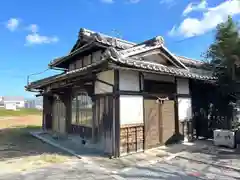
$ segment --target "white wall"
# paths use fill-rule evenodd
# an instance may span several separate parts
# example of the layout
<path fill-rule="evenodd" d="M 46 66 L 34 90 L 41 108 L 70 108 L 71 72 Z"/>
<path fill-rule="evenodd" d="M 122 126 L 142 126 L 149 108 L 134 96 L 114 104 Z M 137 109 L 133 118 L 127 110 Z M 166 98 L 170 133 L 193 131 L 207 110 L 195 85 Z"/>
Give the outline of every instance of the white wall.
<path fill-rule="evenodd" d="M 192 118 L 192 113 L 191 98 L 178 98 L 178 115 L 179 121 L 191 120 L 190 119 Z"/>
<path fill-rule="evenodd" d="M 123 91 L 140 91 L 139 80 L 139 72 L 135 71 L 121 70 L 119 72 L 119 89 Z"/>
<path fill-rule="evenodd" d="M 98 73 L 97 76 L 98 79 L 104 81 L 113 85 L 114 83 L 114 71 L 112 70 L 108 70 L 110 71 L 106 71 Z M 113 87 L 109 85 L 102 83 L 98 81 L 96 81 L 95 84 L 95 91 L 94 89 L 95 94 L 99 94 L 112 92 L 113 91 Z"/>
<path fill-rule="evenodd" d="M 178 117 L 179 121 L 181 121 L 190 120 L 192 117 L 192 110 L 191 97 L 179 97 L 178 100 Z M 177 93 L 183 95 L 188 95 L 190 94 L 189 83 L 189 79 L 177 78 Z"/>
<path fill-rule="evenodd" d="M 135 96 L 125 95 L 121 95 L 120 98 L 120 124 L 123 125 L 136 124 L 143 123 L 143 97 L 141 96 Z"/>
<path fill-rule="evenodd" d="M 177 93 L 180 94 L 189 94 L 190 93 L 189 88 L 189 79 L 187 79 L 177 78 Z"/>

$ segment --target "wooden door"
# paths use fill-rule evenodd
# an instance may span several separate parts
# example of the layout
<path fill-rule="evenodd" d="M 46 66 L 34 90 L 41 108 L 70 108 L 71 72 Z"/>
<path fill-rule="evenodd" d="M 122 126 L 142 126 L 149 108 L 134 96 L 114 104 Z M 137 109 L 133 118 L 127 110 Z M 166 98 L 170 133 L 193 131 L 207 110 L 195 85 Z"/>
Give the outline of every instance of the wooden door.
<path fill-rule="evenodd" d="M 60 100 L 58 104 L 59 118 L 59 132 L 62 133 L 66 133 L 66 109 L 65 104 L 61 101 Z"/>
<path fill-rule="evenodd" d="M 59 100 L 54 100 L 53 107 L 53 130 L 57 132 L 64 133 L 65 133 L 66 129 L 66 111 L 64 103 Z"/>
<path fill-rule="evenodd" d="M 147 149 L 159 146 L 160 142 L 160 132 L 159 109 L 159 105 L 156 101 L 155 99 L 145 99 L 144 102 L 144 113 L 145 125 L 144 129 L 145 133 L 144 142 L 144 148 Z"/>
<path fill-rule="evenodd" d="M 144 101 L 145 115 L 145 125 L 144 129 L 145 133 L 144 140 L 144 148 L 147 149 L 159 146 L 165 144 L 169 142 L 173 136 L 175 132 L 175 116 L 174 105 L 174 101 L 171 100 L 165 101 L 162 104 L 158 102 L 154 99 L 145 99 Z"/>
<path fill-rule="evenodd" d="M 53 131 L 56 131 L 57 133 L 58 129 L 58 113 L 57 106 L 57 102 L 58 101 L 54 100 L 52 108 L 53 108 L 52 113 L 53 111 L 53 117 L 52 115 L 53 119 Z"/>
<path fill-rule="evenodd" d="M 172 141 L 171 140 L 171 139 L 175 133 L 175 120 L 174 101 L 172 100 L 168 100 L 170 101 L 164 101 L 164 103 L 160 104 L 159 103 L 160 109 L 160 116 L 159 121 L 160 119 L 160 123 L 161 135 L 160 133 L 161 144 L 165 144 Z"/>

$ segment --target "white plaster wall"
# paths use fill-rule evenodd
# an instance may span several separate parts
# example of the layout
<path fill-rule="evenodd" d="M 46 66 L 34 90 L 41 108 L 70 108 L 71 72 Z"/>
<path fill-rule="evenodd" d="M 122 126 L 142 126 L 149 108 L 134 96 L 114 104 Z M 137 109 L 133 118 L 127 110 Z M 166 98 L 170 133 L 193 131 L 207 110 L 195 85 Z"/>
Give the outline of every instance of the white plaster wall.
<path fill-rule="evenodd" d="M 189 86 L 189 79 L 187 79 L 177 78 L 177 93 L 180 94 L 189 94 L 190 93 Z"/>
<path fill-rule="evenodd" d="M 120 124 L 123 125 L 132 124 L 136 124 L 143 123 L 143 96 L 135 96 L 125 95 L 121 95 L 120 98 Z"/>
<path fill-rule="evenodd" d="M 98 79 L 104 81 L 113 85 L 114 83 L 114 71 L 112 70 L 108 70 L 110 71 L 106 71 L 98 73 L 97 76 Z M 113 91 L 113 87 L 109 85 L 102 83 L 98 81 L 96 81 L 95 84 L 95 91 L 94 89 L 95 94 L 99 94 L 112 92 Z"/>
<path fill-rule="evenodd" d="M 192 113 L 191 98 L 178 98 L 178 115 L 179 121 L 190 120 L 192 117 Z"/>
<path fill-rule="evenodd" d="M 144 79 L 157 81 L 170 82 L 174 83 L 175 81 L 175 80 L 174 76 L 159 75 L 157 74 L 144 73 Z"/>
<path fill-rule="evenodd" d="M 119 89 L 123 91 L 140 91 L 139 80 L 139 73 L 135 71 L 121 70 L 119 72 Z"/>

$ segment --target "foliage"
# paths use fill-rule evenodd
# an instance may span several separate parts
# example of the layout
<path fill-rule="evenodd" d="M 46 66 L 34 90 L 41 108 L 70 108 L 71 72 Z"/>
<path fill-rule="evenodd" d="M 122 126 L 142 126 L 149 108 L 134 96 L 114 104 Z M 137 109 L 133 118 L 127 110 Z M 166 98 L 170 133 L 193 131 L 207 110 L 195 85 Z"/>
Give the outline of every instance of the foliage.
<path fill-rule="evenodd" d="M 218 79 L 218 84 L 223 94 L 227 96 L 231 95 L 236 95 L 238 87 L 237 80 L 237 76 L 238 66 L 240 62 L 240 41 L 238 29 L 238 24 L 229 16 L 226 22 L 219 24 L 216 29 L 216 33 L 214 42 L 211 44 L 206 54 L 206 58 L 208 58 L 213 66 L 214 74 Z"/>

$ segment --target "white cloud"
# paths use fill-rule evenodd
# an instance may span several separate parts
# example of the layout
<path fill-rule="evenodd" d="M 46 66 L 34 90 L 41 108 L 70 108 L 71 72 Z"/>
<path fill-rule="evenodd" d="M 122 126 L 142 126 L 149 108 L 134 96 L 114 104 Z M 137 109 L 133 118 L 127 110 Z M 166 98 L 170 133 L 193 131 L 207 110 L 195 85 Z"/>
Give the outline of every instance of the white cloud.
<path fill-rule="evenodd" d="M 171 7 L 176 4 L 176 0 L 160 0 L 160 4 L 164 4 L 168 6 L 169 7 Z"/>
<path fill-rule="evenodd" d="M 203 14 L 202 18 L 193 18 L 189 17 L 183 20 L 183 22 L 177 27 L 178 26 L 173 27 L 169 33 L 169 35 L 174 36 L 179 36 L 190 37 L 203 34 L 215 28 L 218 24 L 223 22 L 227 19 L 228 15 L 234 16 L 235 15 L 240 14 L 240 5 L 238 0 L 233 0 L 229 1 L 226 1 L 220 4 L 215 7 L 210 8 L 206 8 L 206 10 Z"/>
<path fill-rule="evenodd" d="M 6 24 L 6 28 L 10 30 L 10 31 L 14 31 L 19 27 L 20 21 L 20 20 L 16 18 L 12 18 L 8 20 Z"/>
<path fill-rule="evenodd" d="M 26 28 L 33 33 L 37 33 L 39 29 L 39 28 L 37 24 L 31 24 Z"/>
<path fill-rule="evenodd" d="M 203 10 L 207 8 L 207 4 L 208 5 L 206 0 L 205 0 L 201 1 L 201 2 L 197 4 L 193 3 L 189 3 L 183 12 L 183 16 L 185 16 L 193 11 Z"/>
<path fill-rule="evenodd" d="M 32 34 L 28 34 L 26 37 L 26 45 L 41 44 L 46 44 L 55 43 L 59 41 L 58 37 L 55 36 L 51 37 L 41 35 L 38 33 L 30 33 Z"/>
<path fill-rule="evenodd" d="M 101 0 L 101 2 L 105 3 L 110 4 L 114 3 L 114 0 Z"/>
<path fill-rule="evenodd" d="M 173 26 L 173 27 L 168 33 L 169 36 L 174 36 L 176 30 L 176 26 Z"/>
<path fill-rule="evenodd" d="M 29 24 L 31 25 L 27 26 L 26 30 L 30 31 L 30 33 L 26 36 L 25 40 L 25 42 L 26 40 L 25 45 L 44 44 L 57 43 L 59 41 L 58 37 L 54 36 L 45 36 L 40 34 L 39 31 L 39 26 L 36 24 Z"/>

